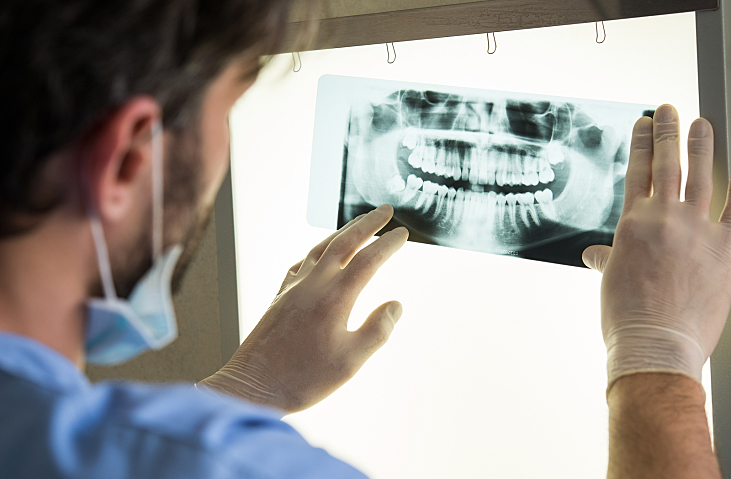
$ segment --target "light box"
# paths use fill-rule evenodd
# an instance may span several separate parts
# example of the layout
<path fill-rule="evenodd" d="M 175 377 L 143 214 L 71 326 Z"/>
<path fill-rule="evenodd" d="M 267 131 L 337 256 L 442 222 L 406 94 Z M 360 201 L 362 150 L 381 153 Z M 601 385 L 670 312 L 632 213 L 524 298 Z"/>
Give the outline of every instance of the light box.
<path fill-rule="evenodd" d="M 375 479 L 468 477 L 604 478 L 607 465 L 606 351 L 601 335 L 599 305 L 600 274 L 586 269 L 410 242 L 380 270 L 355 305 L 349 327 L 355 330 L 373 309 L 388 300 L 401 300 L 405 311 L 389 341 L 348 384 L 317 406 L 286 418 L 313 444 L 350 463 Z M 302 53 L 302 70 L 292 74 L 292 55 L 278 55 L 232 112 L 232 166 L 241 338 L 251 331 L 276 294 L 287 270 L 332 231 L 308 225 L 307 210 L 318 82 L 324 74 L 475 89 L 646 105 L 674 104 L 680 112 L 684 135 L 699 111 L 694 13 L 606 23 L 607 41 L 597 45 L 594 24 L 497 33 L 497 53 L 488 56 L 485 34 L 396 44 L 397 62 L 388 65 L 385 44 Z M 710 371 L 704 369 L 704 381 L 710 407 Z"/>

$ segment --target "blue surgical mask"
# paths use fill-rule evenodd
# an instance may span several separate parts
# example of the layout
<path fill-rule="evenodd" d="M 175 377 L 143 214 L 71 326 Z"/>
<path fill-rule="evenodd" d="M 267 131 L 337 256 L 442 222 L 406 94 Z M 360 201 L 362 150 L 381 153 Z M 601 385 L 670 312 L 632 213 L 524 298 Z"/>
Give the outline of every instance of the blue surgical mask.
<path fill-rule="evenodd" d="M 117 297 L 113 281 L 109 256 L 102 226 L 95 205 L 89 200 L 89 219 L 98 259 L 100 273 L 105 298 L 93 298 L 87 301 L 86 361 L 91 364 L 112 365 L 123 363 L 148 350 L 160 350 L 177 338 L 177 325 L 172 301 L 171 282 L 173 271 L 183 250 L 182 246 L 175 245 L 162 254 L 163 225 L 163 170 L 162 127 L 159 122 L 153 126 L 152 147 L 152 179 L 153 201 L 152 248 L 153 266 L 134 287 L 128 300 Z"/>

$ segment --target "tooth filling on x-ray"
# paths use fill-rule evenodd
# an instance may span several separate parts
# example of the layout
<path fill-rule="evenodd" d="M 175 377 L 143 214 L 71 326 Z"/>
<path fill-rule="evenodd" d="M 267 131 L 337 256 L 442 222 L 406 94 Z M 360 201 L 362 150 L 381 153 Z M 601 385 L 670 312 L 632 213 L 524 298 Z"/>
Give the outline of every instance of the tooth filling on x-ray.
<path fill-rule="evenodd" d="M 604 243 L 614 231 L 621 207 L 631 125 L 646 109 L 641 106 L 577 100 L 526 100 L 531 96 L 486 91 L 473 97 L 430 90 L 398 89 L 386 93 L 373 79 L 374 89 L 353 93 L 345 142 L 344 169 L 340 222 L 346 222 L 371 207 L 386 203 L 395 206 L 394 222 L 407 226 L 420 241 L 478 251 L 516 254 L 585 233 L 597 233 Z"/>

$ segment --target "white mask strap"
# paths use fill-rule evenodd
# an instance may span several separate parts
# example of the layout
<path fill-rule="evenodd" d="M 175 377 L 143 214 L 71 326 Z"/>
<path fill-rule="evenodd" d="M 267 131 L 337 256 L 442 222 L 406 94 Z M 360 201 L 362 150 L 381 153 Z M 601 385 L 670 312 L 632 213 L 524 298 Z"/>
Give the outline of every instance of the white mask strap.
<path fill-rule="evenodd" d="M 163 145 L 162 124 L 160 120 L 153 122 L 151 143 L 152 155 L 152 198 L 153 202 L 152 213 L 152 243 L 153 263 L 162 255 L 163 245 Z M 95 247 L 100 274 L 105 297 L 111 299 L 118 299 L 113 280 L 108 250 L 103 229 L 91 191 L 91 182 L 87 175 L 86 181 L 89 196 L 87 202 L 88 215 L 93 239 Z"/>
<path fill-rule="evenodd" d="M 93 200 L 88 201 L 88 214 L 97 257 L 98 264 L 104 292 L 106 298 L 111 299 L 117 299 L 117 296 L 113 281 L 108 250 L 102 226 L 97 213 Z"/>
<path fill-rule="evenodd" d="M 164 212 L 163 205 L 164 199 L 163 162 L 163 128 L 160 120 L 155 120 L 152 127 L 151 150 L 152 148 L 152 257 L 154 262 L 162 256 L 163 248 L 163 216 Z"/>

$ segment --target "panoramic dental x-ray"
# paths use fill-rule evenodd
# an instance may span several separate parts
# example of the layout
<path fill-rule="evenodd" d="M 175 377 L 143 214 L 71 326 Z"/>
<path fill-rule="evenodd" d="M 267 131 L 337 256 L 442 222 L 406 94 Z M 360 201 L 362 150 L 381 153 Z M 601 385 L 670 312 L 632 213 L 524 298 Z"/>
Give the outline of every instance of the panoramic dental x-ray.
<path fill-rule="evenodd" d="M 341 168 L 338 226 L 380 204 L 389 203 L 395 208 L 394 220 L 384 231 L 403 225 L 411 231 L 410 240 L 470 250 L 508 255 L 580 266 L 582 250 L 592 244 L 610 244 L 621 212 L 632 125 L 640 116 L 653 114 L 648 106 L 487 91 L 401 85 L 379 80 L 350 79 L 346 77 L 322 77 L 319 96 L 339 96 L 341 101 L 327 103 L 316 114 L 328 117 L 328 123 L 345 122 L 342 155 L 332 166 Z M 315 147 L 313 162 L 322 161 Z M 323 88 L 322 82 L 336 84 Z"/>

